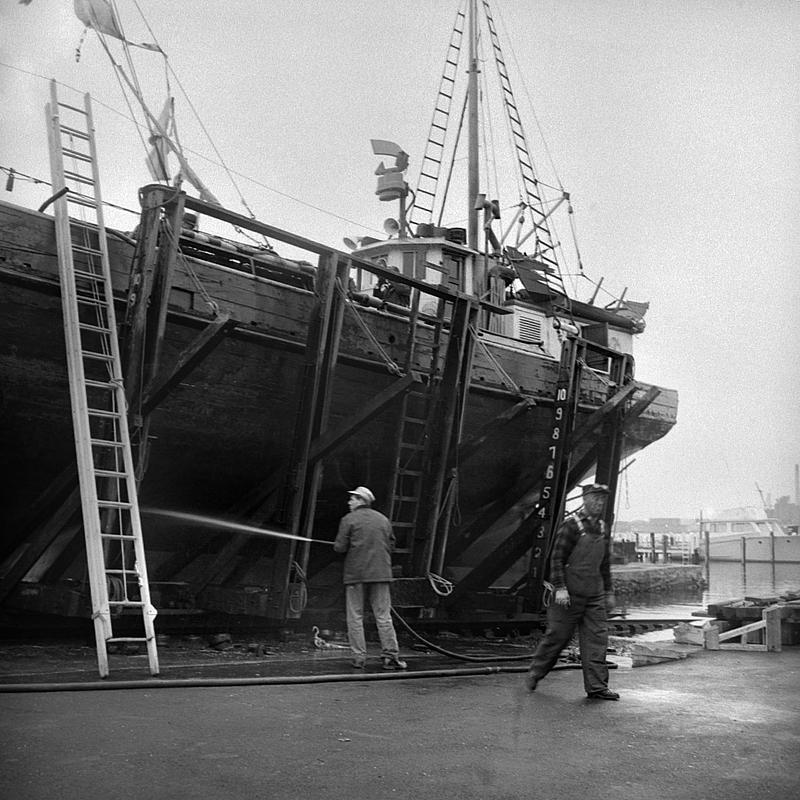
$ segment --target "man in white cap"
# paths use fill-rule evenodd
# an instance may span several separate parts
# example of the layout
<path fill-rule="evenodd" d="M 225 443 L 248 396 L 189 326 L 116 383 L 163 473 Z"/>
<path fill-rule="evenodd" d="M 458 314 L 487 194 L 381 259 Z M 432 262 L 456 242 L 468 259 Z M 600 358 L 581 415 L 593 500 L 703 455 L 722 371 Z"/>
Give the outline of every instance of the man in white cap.
<path fill-rule="evenodd" d="M 550 578 L 555 594 L 554 601 L 547 610 L 547 629 L 534 654 L 526 679 L 526 685 L 532 692 L 555 665 L 561 652 L 568 644 L 577 626 L 579 634 L 579 646 L 585 691 L 590 699 L 619 700 L 619 694 L 608 689 L 609 672 L 606 662 L 608 636 L 606 615 L 615 605 L 610 572 L 610 540 L 603 517 L 609 487 L 599 484 L 582 486 L 583 506 L 578 512 L 567 517 L 557 531 L 550 563 Z"/>
<path fill-rule="evenodd" d="M 365 667 L 367 652 L 363 621 L 364 598 L 367 593 L 381 643 L 382 665 L 384 669 L 406 669 L 407 663 L 400 659 L 397 639 L 391 616 L 391 604 L 390 583 L 392 579 L 391 553 L 394 546 L 394 536 L 389 519 L 372 507 L 375 497 L 367 487 L 360 486 L 349 492 L 349 513 L 342 518 L 333 547 L 337 553 L 344 553 L 344 578 L 346 601 L 346 616 L 349 642 L 353 656 L 352 666 L 361 670 Z"/>

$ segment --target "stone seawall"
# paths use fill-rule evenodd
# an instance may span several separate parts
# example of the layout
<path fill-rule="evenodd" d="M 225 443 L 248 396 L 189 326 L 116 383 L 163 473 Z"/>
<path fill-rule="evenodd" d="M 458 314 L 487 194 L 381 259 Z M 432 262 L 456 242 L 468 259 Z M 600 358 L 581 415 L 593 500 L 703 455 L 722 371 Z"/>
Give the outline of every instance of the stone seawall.
<path fill-rule="evenodd" d="M 611 570 L 613 587 L 616 595 L 647 594 L 689 590 L 702 590 L 705 585 L 702 565 L 655 565 L 638 564 L 612 565 Z"/>

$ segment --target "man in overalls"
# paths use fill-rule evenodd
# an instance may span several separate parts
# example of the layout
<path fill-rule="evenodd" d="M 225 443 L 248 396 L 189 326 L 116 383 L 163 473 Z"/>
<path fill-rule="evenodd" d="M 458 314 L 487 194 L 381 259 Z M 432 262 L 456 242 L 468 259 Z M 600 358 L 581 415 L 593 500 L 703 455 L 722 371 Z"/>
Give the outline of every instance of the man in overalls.
<path fill-rule="evenodd" d="M 582 486 L 583 506 L 578 512 L 567 517 L 557 531 L 550 563 L 550 578 L 555 594 L 554 601 L 548 609 L 546 633 L 538 645 L 526 677 L 526 685 L 531 692 L 555 665 L 561 652 L 568 644 L 577 625 L 579 634 L 579 644 L 585 691 L 590 699 L 619 700 L 619 694 L 608 689 L 609 674 L 606 659 L 608 635 L 606 615 L 615 605 L 610 572 L 610 539 L 603 517 L 609 487 L 598 484 Z"/>

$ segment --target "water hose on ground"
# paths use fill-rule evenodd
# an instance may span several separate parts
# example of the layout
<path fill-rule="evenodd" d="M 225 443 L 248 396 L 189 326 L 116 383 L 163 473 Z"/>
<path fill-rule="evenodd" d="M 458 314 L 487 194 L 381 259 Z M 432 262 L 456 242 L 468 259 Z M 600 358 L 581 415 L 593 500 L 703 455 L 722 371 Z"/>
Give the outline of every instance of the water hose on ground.
<path fill-rule="evenodd" d="M 393 607 L 391 610 L 393 615 L 402 625 L 405 629 L 428 648 L 443 655 L 463 661 L 482 663 L 490 662 L 529 661 L 532 657 L 532 653 L 527 653 L 523 655 L 503 656 L 470 656 L 453 652 L 440 647 L 427 640 L 414 630 Z"/>

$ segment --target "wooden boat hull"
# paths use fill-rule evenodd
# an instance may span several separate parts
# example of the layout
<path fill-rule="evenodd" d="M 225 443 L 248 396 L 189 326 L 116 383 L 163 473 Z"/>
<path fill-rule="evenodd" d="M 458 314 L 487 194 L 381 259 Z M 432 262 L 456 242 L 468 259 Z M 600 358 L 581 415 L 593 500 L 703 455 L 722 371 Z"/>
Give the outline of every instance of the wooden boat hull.
<path fill-rule="evenodd" d="M 286 476 L 303 383 L 305 342 L 316 299 L 312 290 L 195 260 L 179 264 L 172 286 L 162 362 L 169 368 L 214 316 L 210 301 L 237 321 L 237 326 L 152 413 L 149 431 L 151 447 L 140 492 L 141 507 L 229 517 L 243 497 L 274 475 Z M 46 489 L 75 462 L 52 216 L 0 203 L 0 374 L 2 381 L 0 436 L 4 453 L 0 503 L 1 555 L 8 560 L 25 548 L 31 514 Z M 552 403 L 559 362 L 520 341 L 489 345 L 493 358 L 476 349 L 464 423 L 464 439 L 526 397 L 535 404 L 498 429 L 476 454 L 461 463 L 453 535 L 515 484 L 523 495 L 532 460 L 546 449 L 552 425 Z M 405 318 L 373 308 L 345 314 L 331 405 L 331 428 L 396 379 L 386 360 L 402 360 L 408 324 Z M 388 410 L 373 419 L 325 459 L 314 524 L 313 538 L 332 541 L 339 518 L 346 512 L 346 490 L 359 484 L 372 486 L 379 508 L 387 508 L 394 416 Z M 191 582 L 226 538 L 216 530 L 150 515 L 144 525 L 151 581 Z M 654 402 L 625 428 L 624 455 L 629 456 L 665 435 L 676 422 L 677 394 L 664 388 Z M 227 584 L 240 587 L 262 586 L 269 580 L 274 541 L 254 536 L 228 572 Z M 47 558 L 25 577 L 28 584 L 52 578 L 56 565 L 59 581 L 81 581 L 85 571 L 82 550 L 74 547 Z M 111 259 L 120 319 L 125 312 L 133 244 L 110 236 Z M 602 376 L 587 376 L 582 384 L 581 413 L 583 418 L 605 401 L 609 390 Z M 310 563 L 326 575 L 331 569 L 325 545 L 314 545 Z M 280 499 L 272 509 L 272 519 L 281 522 Z M 509 388 L 507 375 L 518 385 Z M 373 337 L 364 336 L 365 323 Z"/>

